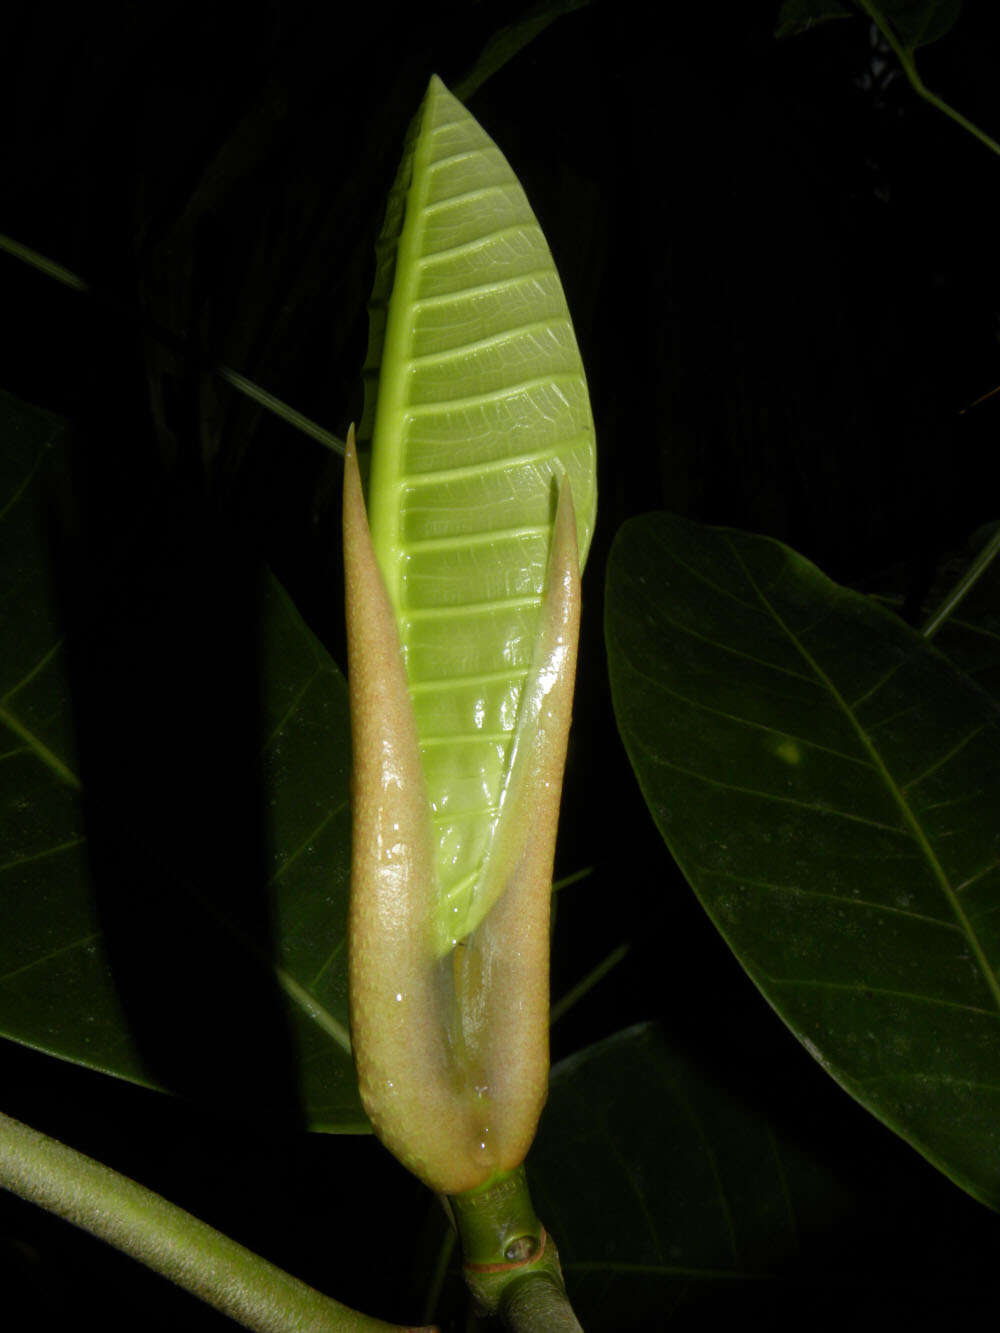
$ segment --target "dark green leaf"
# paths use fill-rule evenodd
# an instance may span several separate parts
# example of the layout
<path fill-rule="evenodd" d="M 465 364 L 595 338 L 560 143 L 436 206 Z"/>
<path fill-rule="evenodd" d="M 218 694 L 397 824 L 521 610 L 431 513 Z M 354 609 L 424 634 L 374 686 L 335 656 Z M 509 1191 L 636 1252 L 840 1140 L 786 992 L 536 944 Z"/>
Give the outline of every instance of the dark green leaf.
<path fill-rule="evenodd" d="M 587 1332 L 641 1333 L 663 1327 L 705 1328 L 705 1314 L 725 1312 L 757 1327 L 786 1328 L 801 1320 L 801 1311 L 821 1301 L 824 1313 L 870 1311 L 883 1283 L 888 1307 L 898 1314 L 919 1302 L 899 1279 L 933 1256 L 936 1279 L 945 1284 L 951 1262 L 946 1238 L 974 1223 L 957 1263 L 964 1273 L 991 1272 L 999 1222 L 929 1171 L 914 1170 L 904 1149 L 809 1072 L 788 1068 L 784 1087 L 764 1090 L 744 1073 L 757 1062 L 751 1056 L 730 1076 L 728 1053 L 677 1050 L 655 1024 L 639 1024 L 580 1052 L 553 1067 L 548 1105 L 528 1161 L 529 1184 L 538 1213 L 555 1238 L 574 1308 Z M 440 1310 L 434 1302 L 424 1315 L 445 1320 L 461 1303 L 461 1279 L 456 1271 Z M 437 1231 L 447 1263 L 448 1240 L 443 1219 Z"/>
<path fill-rule="evenodd" d="M 995 816 L 1000 793 L 1000 715 L 985 694 L 956 672 L 943 655 L 886 610 L 828 580 L 806 560 L 778 542 L 653 514 L 628 522 L 616 540 L 609 566 L 606 627 L 614 704 L 621 733 L 653 817 L 690 883 L 753 980 L 807 1048 L 840 1084 L 965 1189 L 991 1206 L 1000 1206 L 1000 915 L 1000 839 Z"/>
<path fill-rule="evenodd" d="M 968 594 L 934 637 L 935 645 L 948 656 L 960 670 L 975 680 L 1000 704 L 1000 562 L 994 559 Z M 940 576 L 926 599 L 925 610 L 928 615 L 939 605 L 995 534 L 996 523 L 983 526 L 972 535 L 966 547 L 943 565 Z"/>
<path fill-rule="evenodd" d="M 913 50 L 937 40 L 948 32 L 957 20 L 961 12 L 962 0 L 878 0 L 870 7 L 889 21 L 904 45 Z"/>
<path fill-rule="evenodd" d="M 935 645 L 965 674 L 977 683 L 996 703 L 1000 705 L 1000 577 L 985 580 L 981 592 L 978 588 L 963 604 L 958 614 L 949 619 L 935 637 Z"/>
<path fill-rule="evenodd" d="M 689 1284 L 726 1287 L 741 1279 L 755 1283 L 799 1255 L 804 1233 L 818 1224 L 831 1228 L 850 1208 L 850 1198 L 832 1173 L 769 1123 L 764 1113 L 717 1084 L 692 1062 L 670 1050 L 660 1030 L 640 1024 L 560 1062 L 553 1070 L 549 1101 L 528 1164 L 536 1210 L 556 1237 L 571 1295 L 586 1329 L 640 1327 L 686 1300 Z"/>
<path fill-rule="evenodd" d="M 452 86 L 452 90 L 458 99 L 465 102 L 491 77 L 498 72 L 557 19 L 589 4 L 592 0 L 538 0 L 514 22 L 498 30 L 489 40 L 470 70 Z"/>
<path fill-rule="evenodd" d="M 100 873 L 115 857 L 93 842 L 93 824 L 114 828 L 119 812 L 86 806 L 74 720 L 87 705 L 73 694 L 73 642 L 64 639 L 49 570 L 47 486 L 62 471 L 62 421 L 0 393 L 0 828 L 0 1030 L 4 1035 L 62 1058 L 148 1085 L 161 1082 L 148 1061 L 136 984 L 148 968 L 155 993 L 144 995 L 146 1012 L 159 1020 L 178 1050 L 197 1043 L 204 1029 L 219 1043 L 216 1058 L 224 1067 L 229 1045 L 252 1061 L 238 1073 L 243 1093 L 269 1100 L 261 1034 L 259 1069 L 252 1064 L 255 1033 L 238 1033 L 240 1022 L 254 1023 L 254 1010 L 239 981 L 258 975 L 285 998 L 288 1029 L 294 1035 L 302 1099 L 312 1128 L 360 1131 L 367 1129 L 358 1101 L 347 1039 L 345 932 L 349 853 L 347 689 L 337 669 L 273 577 L 261 589 L 261 689 L 257 784 L 269 827 L 265 874 L 273 936 L 250 935 L 240 917 L 240 896 L 251 897 L 252 884 L 222 894 L 193 859 L 177 864 L 184 833 L 151 847 L 123 815 L 111 849 L 132 873 L 125 898 L 153 905 L 149 916 L 124 915 L 141 933 L 122 936 L 123 898 L 111 895 Z M 153 694 L 145 701 L 151 716 L 125 719 L 139 746 L 132 784 L 142 785 L 158 758 L 141 750 L 161 703 Z M 209 969 L 226 1012 L 199 1014 L 187 999 L 205 979 L 191 975 L 194 961 Z M 191 734 L 189 764 L 212 766 L 212 735 Z M 212 680 L 194 645 L 189 668 Z M 180 952 L 164 958 L 163 934 Z M 128 611 L 137 621 L 151 613 L 149 606 Z M 95 601 L 98 608 L 114 598 L 110 587 Z M 213 811 L 191 811 L 211 826 Z M 211 932 L 215 954 L 206 955 L 205 934 Z M 161 902 L 154 895 L 161 877 L 167 886 Z M 114 948 L 109 948 L 108 929 L 117 920 Z"/>
<path fill-rule="evenodd" d="M 912 50 L 937 40 L 949 31 L 960 15 L 962 0 L 879 0 L 867 6 L 873 15 L 889 22 L 905 46 Z M 775 34 L 779 38 L 797 35 L 831 19 L 849 17 L 853 14 L 864 14 L 860 6 L 848 4 L 845 0 L 785 0 L 781 8 Z"/>
<path fill-rule="evenodd" d="M 830 20 L 851 17 L 853 12 L 849 5 L 839 0 L 784 0 L 779 13 L 775 36 L 780 39 L 801 34 Z"/>

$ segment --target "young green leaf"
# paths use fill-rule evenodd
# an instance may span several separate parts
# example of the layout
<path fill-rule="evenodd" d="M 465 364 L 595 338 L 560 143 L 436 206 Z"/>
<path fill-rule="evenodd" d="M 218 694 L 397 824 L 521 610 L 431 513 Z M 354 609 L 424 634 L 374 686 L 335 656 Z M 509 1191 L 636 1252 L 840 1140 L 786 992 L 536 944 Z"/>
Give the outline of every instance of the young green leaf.
<path fill-rule="evenodd" d="M 366 514 L 353 446 L 349 440 L 344 493 L 344 539 L 354 795 L 350 945 L 351 1024 L 362 1100 L 378 1133 L 399 1159 L 438 1192 L 460 1195 L 518 1167 L 530 1145 L 547 1088 L 549 912 L 552 862 L 571 706 L 579 620 L 579 561 L 591 537 L 595 503 L 593 426 L 582 367 L 562 289 L 542 233 L 507 162 L 471 116 L 435 77 L 408 139 L 380 247 L 368 371 L 378 371 L 369 503 Z"/>
<path fill-rule="evenodd" d="M 374 547 L 399 628 L 433 822 L 441 952 L 472 931 L 491 905 L 483 876 L 484 861 L 513 771 L 515 740 L 536 643 L 560 477 L 571 483 L 581 567 L 592 535 L 596 503 L 594 430 L 580 355 L 554 261 L 520 184 L 500 151 L 465 108 L 434 77 L 410 134 L 380 240 L 368 370 L 367 426 L 374 432 L 368 514 Z"/>

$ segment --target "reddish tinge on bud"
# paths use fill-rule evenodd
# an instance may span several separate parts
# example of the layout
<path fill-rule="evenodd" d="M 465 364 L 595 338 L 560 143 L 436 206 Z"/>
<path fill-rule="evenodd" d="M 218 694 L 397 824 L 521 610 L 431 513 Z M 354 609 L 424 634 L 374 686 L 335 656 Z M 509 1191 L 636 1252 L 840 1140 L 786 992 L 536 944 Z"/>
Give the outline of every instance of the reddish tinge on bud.
<path fill-rule="evenodd" d="M 378 1135 L 399 1160 L 438 1193 L 460 1194 L 520 1165 L 530 1146 L 547 1092 L 549 915 L 552 867 L 575 673 L 580 604 L 576 525 L 569 482 L 561 484 L 542 608 L 529 676 L 522 696 L 510 763 L 493 835 L 475 890 L 484 911 L 472 933 L 444 952 L 430 813 L 410 693 L 395 617 L 372 547 L 351 428 L 346 457 L 343 512 L 349 679 L 353 751 L 353 824 L 349 957 L 352 1044 L 363 1104 Z"/>

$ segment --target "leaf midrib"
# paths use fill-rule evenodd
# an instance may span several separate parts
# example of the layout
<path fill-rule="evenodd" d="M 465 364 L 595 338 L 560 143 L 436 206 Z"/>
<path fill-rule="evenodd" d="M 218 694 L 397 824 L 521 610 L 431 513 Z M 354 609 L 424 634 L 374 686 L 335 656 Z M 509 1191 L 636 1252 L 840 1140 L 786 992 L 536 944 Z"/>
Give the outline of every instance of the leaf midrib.
<path fill-rule="evenodd" d="M 763 607 L 790 641 L 849 722 L 896 805 L 902 819 L 917 845 L 966 938 L 998 1010 L 1000 1012 L 1000 982 L 990 966 L 984 950 L 945 872 L 904 793 L 890 772 L 880 751 L 834 683 L 765 596 L 732 541 L 725 539 Z"/>
<path fill-rule="evenodd" d="M 402 459 L 402 428 L 408 406 L 407 386 L 412 349 L 413 333 L 409 316 L 421 282 L 420 255 L 424 229 L 423 211 L 428 197 L 432 159 L 433 132 L 428 128 L 437 94 L 432 87 L 421 112 L 423 119 L 415 144 L 402 227 L 398 239 L 394 282 L 387 313 L 372 449 L 372 480 L 369 505 L 369 516 L 372 538 L 390 601 L 397 614 L 400 606 L 402 577 L 400 553 L 403 478 Z"/>

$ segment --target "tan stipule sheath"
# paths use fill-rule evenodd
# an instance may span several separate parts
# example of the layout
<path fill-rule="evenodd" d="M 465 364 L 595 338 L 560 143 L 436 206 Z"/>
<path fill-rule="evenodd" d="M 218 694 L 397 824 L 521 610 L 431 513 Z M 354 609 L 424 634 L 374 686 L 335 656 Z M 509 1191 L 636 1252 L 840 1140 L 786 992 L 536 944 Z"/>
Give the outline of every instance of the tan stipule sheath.
<path fill-rule="evenodd" d="M 372 547 L 351 431 L 346 457 L 343 513 L 349 682 L 353 749 L 353 825 L 349 957 L 352 1041 L 362 1100 L 379 1138 L 406 1166 L 438 1193 L 462 1193 L 521 1163 L 530 1145 L 546 1094 L 548 1071 L 548 970 L 551 875 L 575 671 L 580 599 L 575 520 L 568 483 L 561 488 L 532 668 L 522 696 L 509 771 L 491 844 L 476 891 L 491 905 L 480 925 L 450 953 L 441 957 L 437 886 L 430 819 L 416 728 L 396 622 Z"/>

